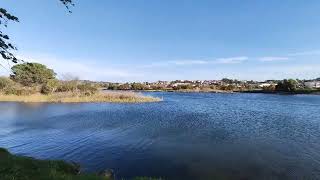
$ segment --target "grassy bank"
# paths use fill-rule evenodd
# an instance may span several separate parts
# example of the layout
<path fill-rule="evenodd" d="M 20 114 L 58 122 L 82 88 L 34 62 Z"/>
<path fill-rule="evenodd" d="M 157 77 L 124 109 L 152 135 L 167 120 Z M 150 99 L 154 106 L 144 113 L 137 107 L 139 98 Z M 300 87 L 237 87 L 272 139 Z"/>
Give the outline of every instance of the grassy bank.
<path fill-rule="evenodd" d="M 90 95 L 79 95 L 74 93 L 70 93 L 66 92 L 67 93 L 55 93 L 47 95 L 42 94 L 20 95 L 10 95 L 0 94 L 0 101 L 5 102 L 34 102 L 32 103 L 39 102 L 44 102 L 59 103 L 57 102 L 66 103 L 71 103 L 92 102 L 103 102 L 126 103 L 132 103 L 149 102 L 153 102 L 162 101 L 160 100 L 162 99 L 149 96 L 144 96 L 138 93 L 128 92 L 100 92 Z"/>
<path fill-rule="evenodd" d="M 112 178 L 102 176 L 95 174 L 79 173 L 80 169 L 78 165 L 71 164 L 63 161 L 53 160 L 38 160 L 33 158 L 27 157 L 17 156 L 10 153 L 5 149 L 0 148 L 0 179 L 3 180 L 112 180 Z M 161 178 L 137 177 L 132 180 L 161 180 Z M 122 177 L 118 179 L 123 179 Z"/>
<path fill-rule="evenodd" d="M 96 175 L 90 174 L 78 174 L 79 170 L 76 166 L 62 161 L 42 160 L 37 160 L 32 158 L 26 157 L 22 157 L 10 154 L 6 149 L 0 148 L 0 179 L 3 180 L 47 180 L 108 180 L 108 178 Z"/>

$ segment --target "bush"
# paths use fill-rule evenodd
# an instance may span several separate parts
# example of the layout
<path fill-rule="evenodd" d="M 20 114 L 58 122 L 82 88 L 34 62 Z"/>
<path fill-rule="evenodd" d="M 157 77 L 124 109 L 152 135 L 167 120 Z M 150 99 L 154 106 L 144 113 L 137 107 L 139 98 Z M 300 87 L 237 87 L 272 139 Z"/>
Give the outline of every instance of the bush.
<path fill-rule="evenodd" d="M 60 83 L 57 88 L 56 91 L 59 92 L 73 92 L 77 91 L 78 81 L 76 80 L 72 80 L 70 81 L 64 81 L 60 82 Z"/>
<path fill-rule="evenodd" d="M 0 77 L 0 91 L 1 91 L 11 86 L 14 86 L 15 82 L 10 79 L 6 77 Z"/>
<path fill-rule="evenodd" d="M 119 85 L 115 83 L 112 83 L 108 85 L 108 90 L 118 90 L 119 89 Z"/>
<path fill-rule="evenodd" d="M 35 93 L 36 89 L 32 87 L 22 87 L 20 84 L 16 83 L 10 79 L 6 77 L 0 77 L 0 91 L 7 95 L 29 95 Z"/>
<path fill-rule="evenodd" d="M 131 86 L 132 90 L 142 90 L 146 89 L 146 86 L 144 84 L 138 83 L 133 83 Z"/>
<path fill-rule="evenodd" d="M 194 88 L 191 84 L 188 84 L 184 85 L 178 85 L 172 88 L 175 90 L 182 90 L 193 89 Z"/>
<path fill-rule="evenodd" d="M 56 91 L 58 87 L 59 83 L 60 82 L 54 79 L 50 79 L 52 80 L 48 80 L 48 82 L 42 85 L 41 89 L 41 93 L 44 94 L 50 94 Z"/>
<path fill-rule="evenodd" d="M 89 83 L 83 83 L 85 84 L 80 84 L 77 86 L 77 90 L 78 89 L 80 93 L 87 95 L 91 95 L 96 93 L 98 90 L 97 88 Z"/>
<path fill-rule="evenodd" d="M 278 83 L 275 88 L 276 91 L 291 92 L 293 92 L 297 90 L 297 84 L 298 84 L 296 80 L 290 79 L 289 80 L 285 79 L 282 81 L 278 82 Z"/>
<path fill-rule="evenodd" d="M 271 92 L 276 90 L 276 86 L 272 85 L 268 86 L 262 87 L 263 91 L 267 91 Z"/>
<path fill-rule="evenodd" d="M 13 95 L 24 96 L 33 94 L 37 93 L 37 92 L 36 88 L 32 87 L 22 87 L 18 85 L 14 85 L 16 86 L 12 86 L 5 89 L 4 92 L 7 95 Z"/>

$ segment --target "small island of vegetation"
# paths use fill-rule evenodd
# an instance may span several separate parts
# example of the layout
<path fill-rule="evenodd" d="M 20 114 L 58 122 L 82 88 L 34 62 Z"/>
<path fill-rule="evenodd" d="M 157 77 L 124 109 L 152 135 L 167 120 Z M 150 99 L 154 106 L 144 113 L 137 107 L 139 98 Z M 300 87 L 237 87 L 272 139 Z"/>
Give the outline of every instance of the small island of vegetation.
<path fill-rule="evenodd" d="M 103 91 L 99 83 L 93 83 L 89 81 L 82 81 L 72 77 L 68 77 L 63 80 L 59 80 L 56 78 L 56 74 L 53 70 L 48 68 L 44 65 L 37 63 L 22 63 L 11 67 L 12 73 L 9 77 L 0 77 L 0 101 L 5 102 L 57 102 L 68 103 L 91 102 L 107 102 L 128 103 L 151 102 L 161 101 L 161 99 L 149 96 L 143 96 L 142 94 L 131 92 L 119 92 Z"/>

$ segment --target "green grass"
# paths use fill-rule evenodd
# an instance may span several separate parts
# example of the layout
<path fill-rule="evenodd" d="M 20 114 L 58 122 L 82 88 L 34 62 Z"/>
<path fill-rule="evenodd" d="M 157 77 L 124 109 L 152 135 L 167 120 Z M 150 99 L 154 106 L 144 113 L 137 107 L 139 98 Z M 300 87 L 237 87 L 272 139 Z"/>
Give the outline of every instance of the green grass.
<path fill-rule="evenodd" d="M 111 179 L 93 174 L 78 174 L 79 170 L 77 166 L 63 161 L 55 160 L 38 160 L 33 158 L 27 157 L 17 156 L 12 154 L 5 149 L 0 147 L 0 180 L 111 180 Z M 132 180 L 164 180 L 160 178 L 141 177 L 137 177 Z M 126 180 L 122 178 L 118 179 Z"/>
<path fill-rule="evenodd" d="M 63 161 L 43 160 L 37 160 L 32 158 L 13 155 L 6 150 L 7 149 L 0 148 L 0 179 L 3 180 L 107 180 L 107 178 L 101 177 L 91 174 L 78 174 L 78 168 L 71 164 L 67 163 Z"/>

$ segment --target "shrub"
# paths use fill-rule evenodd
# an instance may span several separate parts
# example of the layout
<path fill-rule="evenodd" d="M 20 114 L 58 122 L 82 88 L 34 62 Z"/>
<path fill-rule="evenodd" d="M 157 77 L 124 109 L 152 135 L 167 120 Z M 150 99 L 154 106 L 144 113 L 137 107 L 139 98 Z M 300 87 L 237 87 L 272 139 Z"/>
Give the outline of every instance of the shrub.
<path fill-rule="evenodd" d="M 73 92 L 77 91 L 78 81 L 76 80 L 72 80 L 70 81 L 64 81 L 60 82 L 60 83 L 57 88 L 56 91 L 59 92 Z"/>
<path fill-rule="evenodd" d="M 142 90 L 146 89 L 145 85 L 140 83 L 133 83 L 131 86 L 132 90 Z"/>
<path fill-rule="evenodd" d="M 98 90 L 96 87 L 89 83 L 83 83 L 85 84 L 80 84 L 77 86 L 77 90 L 78 89 L 80 93 L 87 95 L 91 95 L 96 93 Z"/>
<path fill-rule="evenodd" d="M 29 95 L 37 93 L 37 91 L 35 87 L 22 87 L 18 85 L 14 85 L 16 86 L 12 86 L 5 89 L 4 92 L 7 95 L 19 95 L 17 96 Z"/>
<path fill-rule="evenodd" d="M 130 90 L 131 89 L 131 85 L 128 83 L 124 83 L 126 84 L 122 84 L 118 86 L 118 89 L 121 90 Z"/>
<path fill-rule="evenodd" d="M 26 87 L 24 87 L 20 84 L 15 82 L 9 78 L 5 77 L 0 77 L 0 91 L 5 94 L 8 95 L 29 95 L 37 93 L 38 91 L 36 86 Z"/>
<path fill-rule="evenodd" d="M 275 91 L 276 90 L 276 86 L 275 85 L 272 85 L 263 87 L 261 88 L 265 91 Z"/>
<path fill-rule="evenodd" d="M 293 92 L 297 90 L 297 84 L 298 84 L 296 80 L 290 79 L 289 80 L 285 79 L 282 81 L 278 82 L 278 83 L 275 88 L 276 91 L 292 92 Z"/>
<path fill-rule="evenodd" d="M 118 90 L 119 89 L 119 85 L 115 83 L 112 83 L 108 85 L 108 90 Z"/>
<path fill-rule="evenodd" d="M 59 83 L 59 81 L 54 79 L 50 79 L 52 80 L 48 80 L 48 82 L 42 85 L 41 89 L 41 93 L 46 94 L 50 94 L 56 91 L 58 87 Z"/>
<path fill-rule="evenodd" d="M 1 91 L 11 86 L 14 86 L 15 82 L 10 79 L 6 77 L 0 77 L 0 91 Z"/>

